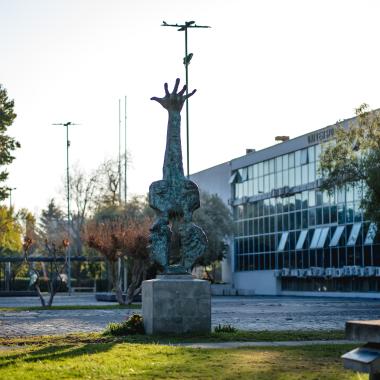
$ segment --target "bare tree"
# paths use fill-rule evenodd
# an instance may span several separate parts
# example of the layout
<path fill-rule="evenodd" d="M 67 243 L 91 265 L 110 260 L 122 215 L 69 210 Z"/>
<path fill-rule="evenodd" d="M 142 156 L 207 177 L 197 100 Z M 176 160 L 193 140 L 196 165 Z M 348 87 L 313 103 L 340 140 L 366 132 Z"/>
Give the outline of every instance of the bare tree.
<path fill-rule="evenodd" d="M 139 291 L 139 287 L 143 278 L 145 277 L 149 262 L 148 237 L 149 227 L 152 222 L 148 219 L 139 222 L 131 221 L 126 221 L 119 218 L 117 219 L 110 219 L 99 222 L 95 221 L 89 222 L 86 228 L 85 238 L 88 245 L 97 250 L 106 258 L 110 265 L 111 271 L 111 279 L 116 298 L 120 304 L 131 303 L 134 297 Z M 126 301 L 123 300 L 121 285 L 120 276 L 117 266 L 118 260 L 123 257 L 128 257 L 132 264 L 130 269 L 132 280 L 128 288 Z"/>
<path fill-rule="evenodd" d="M 67 283 L 67 276 L 65 273 L 67 269 L 67 251 L 69 244 L 68 240 L 64 239 L 58 247 L 55 243 L 45 241 L 45 248 L 49 258 L 51 259 L 51 272 L 47 273 L 45 269 L 42 277 L 41 274 L 34 266 L 31 257 L 36 248 L 35 243 L 31 238 L 26 236 L 23 244 L 24 262 L 27 263 L 29 270 L 30 282 L 30 286 L 33 286 L 36 290 L 43 307 L 48 307 L 52 306 L 54 298 L 62 283 Z M 40 285 L 44 280 L 47 284 L 48 292 L 48 299 L 47 303 L 41 291 Z M 59 257 L 63 257 L 63 264 L 59 264 Z"/>

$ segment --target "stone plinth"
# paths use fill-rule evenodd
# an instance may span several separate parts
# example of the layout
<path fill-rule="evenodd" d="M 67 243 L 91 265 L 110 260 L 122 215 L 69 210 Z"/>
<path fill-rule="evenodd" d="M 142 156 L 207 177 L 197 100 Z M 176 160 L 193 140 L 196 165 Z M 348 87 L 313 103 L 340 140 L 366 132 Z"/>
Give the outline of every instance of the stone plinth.
<path fill-rule="evenodd" d="M 211 294 L 209 282 L 202 280 L 195 279 L 190 275 L 164 275 L 152 280 L 144 281 L 142 285 L 142 311 L 144 322 L 145 330 L 147 334 L 161 334 L 172 333 L 177 334 L 201 332 L 207 333 L 211 331 Z"/>
<path fill-rule="evenodd" d="M 346 337 L 348 339 L 359 341 L 375 343 L 380 343 L 380 320 L 363 320 L 361 321 L 347 321 L 345 329 Z"/>

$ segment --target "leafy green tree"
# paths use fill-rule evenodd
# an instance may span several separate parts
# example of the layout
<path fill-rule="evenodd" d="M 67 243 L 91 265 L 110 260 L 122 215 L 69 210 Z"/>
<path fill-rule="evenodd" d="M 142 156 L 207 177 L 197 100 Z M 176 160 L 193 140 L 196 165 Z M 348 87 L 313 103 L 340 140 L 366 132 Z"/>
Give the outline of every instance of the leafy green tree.
<path fill-rule="evenodd" d="M 0 206 L 0 254 L 2 251 L 3 255 L 8 256 L 16 252 L 21 252 L 22 246 L 22 229 L 16 218 L 13 214 L 13 209 L 9 209 L 4 206 Z"/>
<path fill-rule="evenodd" d="M 46 209 L 42 211 L 39 225 L 41 238 L 48 241 L 53 242 L 61 242 L 67 235 L 67 224 L 64 218 L 64 215 L 61 209 L 55 204 L 55 200 L 51 199 Z"/>
<path fill-rule="evenodd" d="M 228 241 L 228 237 L 233 234 L 233 221 L 231 213 L 229 209 L 224 203 L 218 195 L 201 192 L 201 207 L 194 213 L 193 220 L 198 225 L 205 231 L 208 241 L 208 246 L 206 252 L 196 260 L 195 266 L 200 266 L 204 267 L 208 279 L 213 282 L 215 279 L 215 269 L 217 264 L 225 258 L 229 248 Z"/>
<path fill-rule="evenodd" d="M 14 160 L 14 156 L 12 156 L 12 152 L 21 145 L 13 138 L 7 135 L 7 130 L 12 124 L 16 117 L 16 115 L 14 112 L 14 101 L 9 99 L 6 89 L 0 84 L 0 167 L 10 164 Z M 8 188 L 0 185 L 0 200 L 3 200 L 7 198 L 9 194 Z M 5 170 L 0 170 L 0 183 L 5 181 L 8 176 L 8 172 Z"/>
<path fill-rule="evenodd" d="M 341 188 L 346 185 L 351 186 L 357 186 L 362 189 L 362 200 L 361 205 L 366 212 L 368 219 L 377 223 L 380 227 L 380 112 L 377 110 L 373 111 L 369 110 L 368 105 L 363 104 L 356 111 L 357 119 L 346 129 L 339 124 L 335 131 L 335 140 L 326 144 L 320 159 L 320 169 L 324 179 L 321 188 L 330 192 L 334 191 L 335 188 Z"/>

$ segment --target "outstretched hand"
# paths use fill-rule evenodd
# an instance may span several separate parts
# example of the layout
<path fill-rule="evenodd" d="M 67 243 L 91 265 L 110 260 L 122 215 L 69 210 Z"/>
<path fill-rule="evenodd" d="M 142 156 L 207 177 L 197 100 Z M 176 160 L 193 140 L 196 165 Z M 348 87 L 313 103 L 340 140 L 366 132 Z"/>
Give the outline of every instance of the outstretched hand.
<path fill-rule="evenodd" d="M 168 89 L 168 85 L 166 82 L 164 85 L 165 93 L 165 97 L 161 98 L 156 97 L 152 97 L 151 100 L 154 100 L 161 104 L 163 107 L 169 111 L 173 110 L 174 111 L 181 111 L 181 110 L 186 99 L 192 96 L 196 91 L 196 89 L 186 95 L 184 95 L 186 91 L 186 84 L 182 89 L 182 90 L 177 93 L 180 81 L 177 77 L 174 88 L 172 93 L 169 93 Z"/>

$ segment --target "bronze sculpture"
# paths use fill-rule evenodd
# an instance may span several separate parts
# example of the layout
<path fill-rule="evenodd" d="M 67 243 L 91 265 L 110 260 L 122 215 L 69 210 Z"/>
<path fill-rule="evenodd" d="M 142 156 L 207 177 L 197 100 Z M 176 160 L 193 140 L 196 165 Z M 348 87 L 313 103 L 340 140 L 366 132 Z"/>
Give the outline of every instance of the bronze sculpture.
<path fill-rule="evenodd" d="M 199 192 L 196 184 L 184 176 L 180 132 L 181 118 L 180 113 L 186 99 L 194 94 L 195 90 L 185 96 L 186 85 L 177 93 L 180 80 L 177 78 L 172 94 L 168 90 L 168 84 L 164 83 L 165 95 L 162 99 L 157 97 L 150 98 L 161 104 L 168 112 L 167 138 L 163 170 L 163 179 L 152 183 L 149 189 L 149 204 L 157 212 L 157 218 L 151 229 L 150 239 L 153 258 L 162 265 L 166 274 L 175 273 L 187 273 L 192 267 L 196 258 L 204 253 L 207 245 L 207 239 L 202 229 L 192 222 L 192 214 L 200 205 Z"/>

